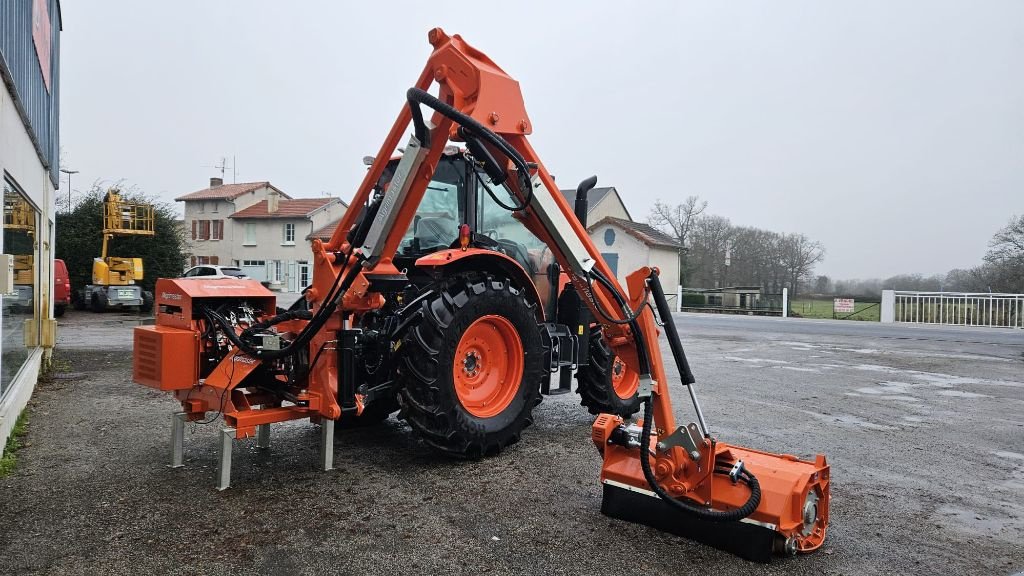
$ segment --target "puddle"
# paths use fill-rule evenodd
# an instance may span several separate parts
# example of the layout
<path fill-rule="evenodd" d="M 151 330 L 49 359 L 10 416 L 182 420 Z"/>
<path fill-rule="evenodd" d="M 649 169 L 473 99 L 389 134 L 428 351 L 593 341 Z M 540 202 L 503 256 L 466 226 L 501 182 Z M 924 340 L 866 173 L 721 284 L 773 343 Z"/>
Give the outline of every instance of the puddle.
<path fill-rule="evenodd" d="M 969 392 L 965 391 L 957 390 L 943 390 L 938 393 L 944 396 L 966 398 L 991 398 L 991 396 L 983 394 Z"/>
<path fill-rule="evenodd" d="M 725 356 L 724 359 L 729 361 L 738 362 L 760 363 L 779 364 L 789 364 L 789 362 L 781 360 L 768 359 L 756 358 L 746 358 L 731 356 Z"/>

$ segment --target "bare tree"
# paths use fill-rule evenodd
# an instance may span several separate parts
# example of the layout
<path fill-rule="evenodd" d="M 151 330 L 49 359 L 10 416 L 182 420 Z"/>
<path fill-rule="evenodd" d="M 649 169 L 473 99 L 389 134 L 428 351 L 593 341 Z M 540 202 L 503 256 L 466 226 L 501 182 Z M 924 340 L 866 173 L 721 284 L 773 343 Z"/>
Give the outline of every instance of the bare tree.
<path fill-rule="evenodd" d="M 687 272 L 686 261 L 686 255 L 694 219 L 704 212 L 707 206 L 707 201 L 700 200 L 698 196 L 691 195 L 681 204 L 670 206 L 657 199 L 647 221 L 653 226 L 673 236 L 679 244 L 678 258 L 679 264 L 679 282 L 681 285 Z"/>
<path fill-rule="evenodd" d="M 789 234 L 782 237 L 781 260 L 787 274 L 789 287 L 795 296 L 802 282 L 808 280 L 813 272 L 814 266 L 824 258 L 824 248 L 819 242 L 811 240 L 802 234 Z"/>

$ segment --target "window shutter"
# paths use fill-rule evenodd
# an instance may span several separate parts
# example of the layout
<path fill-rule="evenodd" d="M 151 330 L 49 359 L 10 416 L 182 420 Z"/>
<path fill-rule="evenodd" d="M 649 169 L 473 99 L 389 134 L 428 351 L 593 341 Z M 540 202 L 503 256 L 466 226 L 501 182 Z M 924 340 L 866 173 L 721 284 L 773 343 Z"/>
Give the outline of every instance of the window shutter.
<path fill-rule="evenodd" d="M 219 263 L 219 257 L 217 256 L 211 256 L 209 260 L 211 265 L 218 265 Z"/>
<path fill-rule="evenodd" d="M 197 222 L 196 220 L 192 220 L 191 225 L 191 237 L 193 240 L 197 239 Z M 195 265 L 193 262 L 193 266 Z"/>

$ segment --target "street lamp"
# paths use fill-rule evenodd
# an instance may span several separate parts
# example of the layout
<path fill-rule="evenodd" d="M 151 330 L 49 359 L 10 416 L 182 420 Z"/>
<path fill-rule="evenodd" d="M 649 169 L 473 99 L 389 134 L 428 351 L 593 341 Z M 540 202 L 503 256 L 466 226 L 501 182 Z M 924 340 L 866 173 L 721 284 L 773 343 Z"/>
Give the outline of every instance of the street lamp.
<path fill-rule="evenodd" d="M 71 199 L 72 190 L 71 183 L 71 175 L 80 172 L 76 170 L 72 170 L 61 168 L 59 171 L 68 175 L 68 197 L 69 201 L 68 206 L 68 212 L 70 213 L 72 208 Z"/>

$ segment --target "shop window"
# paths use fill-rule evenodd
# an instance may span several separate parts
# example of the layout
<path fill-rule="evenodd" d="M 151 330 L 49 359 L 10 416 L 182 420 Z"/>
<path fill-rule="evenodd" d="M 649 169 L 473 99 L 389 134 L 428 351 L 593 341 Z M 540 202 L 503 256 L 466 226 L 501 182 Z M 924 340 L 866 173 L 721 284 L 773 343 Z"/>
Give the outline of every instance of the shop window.
<path fill-rule="evenodd" d="M 26 334 L 38 334 L 38 316 L 34 313 L 39 297 L 40 276 L 37 261 L 37 229 L 39 221 L 38 212 L 13 181 L 5 178 L 3 191 L 4 227 L 2 239 L 2 252 L 14 256 L 14 291 L 0 296 L 0 321 L 2 325 L 0 340 L 0 399 L 11 386 L 16 375 L 28 357 L 29 349 L 36 346 L 36 342 L 26 342 Z M 27 324 L 36 323 L 35 330 Z"/>

